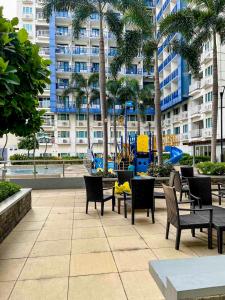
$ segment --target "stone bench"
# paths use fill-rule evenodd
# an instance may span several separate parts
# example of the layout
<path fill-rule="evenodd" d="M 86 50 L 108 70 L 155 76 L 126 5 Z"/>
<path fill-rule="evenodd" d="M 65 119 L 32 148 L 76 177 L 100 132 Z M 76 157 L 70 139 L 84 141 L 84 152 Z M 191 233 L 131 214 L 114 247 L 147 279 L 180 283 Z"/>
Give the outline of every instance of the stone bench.
<path fill-rule="evenodd" d="M 225 300 L 225 256 L 210 256 L 208 257 L 202 257 L 185 259 L 169 260 L 153 261 L 149 263 L 149 270 L 166 300 L 198 300 L 202 299 Z"/>

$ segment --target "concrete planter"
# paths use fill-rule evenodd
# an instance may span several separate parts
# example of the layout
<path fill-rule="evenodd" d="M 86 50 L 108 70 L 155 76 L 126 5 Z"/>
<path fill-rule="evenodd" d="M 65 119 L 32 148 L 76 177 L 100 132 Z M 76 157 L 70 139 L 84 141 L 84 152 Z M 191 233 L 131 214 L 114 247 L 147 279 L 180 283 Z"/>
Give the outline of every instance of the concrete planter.
<path fill-rule="evenodd" d="M 31 193 L 32 189 L 28 188 L 24 189 L 22 189 L 18 192 L 0 203 L 0 242 L 2 242 L 6 237 L 14 228 L 26 214 L 31 208 Z"/>

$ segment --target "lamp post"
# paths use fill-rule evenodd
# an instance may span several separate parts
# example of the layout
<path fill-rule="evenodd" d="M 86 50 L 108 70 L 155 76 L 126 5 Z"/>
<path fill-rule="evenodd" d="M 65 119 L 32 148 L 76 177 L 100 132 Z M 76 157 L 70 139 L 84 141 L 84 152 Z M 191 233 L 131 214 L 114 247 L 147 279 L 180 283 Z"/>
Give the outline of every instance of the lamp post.
<path fill-rule="evenodd" d="M 225 90 L 225 86 L 221 87 L 224 89 L 220 92 L 220 102 L 221 100 L 220 107 L 221 105 L 220 109 L 221 108 L 220 114 L 221 112 L 220 120 L 221 118 L 220 122 L 221 130 L 220 134 L 221 133 L 220 143 L 221 153 L 221 162 L 225 161 L 224 160 L 223 153 L 223 97 Z"/>

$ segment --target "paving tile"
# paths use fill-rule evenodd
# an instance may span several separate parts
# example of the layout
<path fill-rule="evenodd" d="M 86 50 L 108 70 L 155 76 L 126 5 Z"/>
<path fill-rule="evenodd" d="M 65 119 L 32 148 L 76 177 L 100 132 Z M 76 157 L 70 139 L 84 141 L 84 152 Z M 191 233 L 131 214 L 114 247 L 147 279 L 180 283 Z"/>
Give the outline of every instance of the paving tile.
<path fill-rule="evenodd" d="M 115 259 L 119 272 L 132 271 L 142 270 L 146 270 L 149 268 L 148 263 L 152 260 L 156 260 L 157 258 L 150 249 L 141 249 L 140 250 L 122 251 L 117 251 L 113 252 L 113 255 Z"/>
<path fill-rule="evenodd" d="M 64 256 L 52 256 L 46 257 L 28 258 L 28 259 L 21 274 L 19 278 L 20 280 L 31 279 L 41 279 L 45 278 L 62 277 L 67 277 L 69 274 L 69 263 L 70 257 L 71 256 L 68 255 Z"/>
<path fill-rule="evenodd" d="M 81 276 L 75 277 L 71 277 L 69 281 L 69 295 L 68 300 L 83 300 L 87 299 L 96 300 L 125 300 L 126 298 L 120 279 L 118 274 L 98 274 L 100 275 Z"/>
<path fill-rule="evenodd" d="M 109 252 L 103 252 L 99 253 L 76 254 L 71 256 L 70 275 L 71 276 L 86 275 L 95 274 L 106 273 L 110 273 L 117 272 L 116 266 L 114 262 L 112 254 Z"/>
<path fill-rule="evenodd" d="M 62 240 L 67 240 L 71 239 L 72 235 L 72 229 L 42 229 L 42 230 L 39 235 L 37 241 L 45 241 Z"/>
<path fill-rule="evenodd" d="M 91 239 L 77 239 L 72 241 L 72 254 L 81 253 L 86 253 L 101 252 L 105 252 L 110 251 L 110 249 L 106 238 L 93 238 Z"/>
<path fill-rule="evenodd" d="M 154 280 L 149 273 L 149 271 L 145 271 L 125 272 L 120 274 L 128 299 L 129 300 L 135 300 L 139 299 L 144 300 L 164 300 L 164 298 L 157 286 Z"/>
<path fill-rule="evenodd" d="M 52 230 L 52 229 L 56 230 L 61 229 L 71 229 L 73 224 L 73 220 L 68 220 L 52 221 L 48 221 L 48 219 L 45 223 L 43 228 L 46 229 Z"/>
<path fill-rule="evenodd" d="M 135 229 L 132 225 L 129 225 L 125 226 L 106 226 L 104 227 L 106 234 L 108 237 L 125 236 L 138 236 L 138 234 Z"/>
<path fill-rule="evenodd" d="M 75 220 L 79 220 L 94 219 L 99 219 L 99 216 L 97 212 L 93 212 L 88 214 L 84 213 L 74 213 L 74 218 Z"/>
<path fill-rule="evenodd" d="M 51 213 L 62 213 L 60 214 L 67 213 L 65 214 L 69 213 L 73 213 L 73 211 L 74 209 L 70 207 L 54 207 L 51 209 Z"/>
<path fill-rule="evenodd" d="M 189 248 L 185 247 L 182 248 L 181 247 L 179 251 L 174 248 L 164 248 L 152 249 L 153 253 L 157 256 L 158 259 L 172 259 L 187 258 L 192 257 L 197 255 Z"/>
<path fill-rule="evenodd" d="M 122 217 L 120 218 L 122 219 L 112 218 L 105 218 L 104 220 L 104 215 L 102 218 L 101 216 L 102 224 L 107 227 L 108 226 L 125 226 L 130 225 L 130 224 L 127 219 L 126 219 Z"/>
<path fill-rule="evenodd" d="M 0 244 L 0 259 L 19 258 L 23 258 L 28 257 L 32 247 L 33 247 L 34 243 L 8 243 L 2 242 L 4 243 Z"/>
<path fill-rule="evenodd" d="M 109 237 L 108 239 L 110 246 L 113 251 L 128 250 L 132 250 L 143 249 L 148 248 L 148 247 L 142 238 L 138 236 L 139 237 L 133 236 L 130 236 L 126 237 Z"/>
<path fill-rule="evenodd" d="M 159 233 L 163 234 L 164 233 L 165 235 L 166 230 L 164 226 L 158 223 L 152 224 L 148 223 L 150 224 L 142 225 L 135 225 L 135 228 L 140 235 L 142 236 L 146 236 L 154 234 L 159 234 Z"/>
<path fill-rule="evenodd" d="M 4 241 L 4 243 L 28 243 L 26 242 L 34 243 L 36 240 L 39 233 L 39 231 L 14 231 L 10 233 Z"/>
<path fill-rule="evenodd" d="M 42 226 L 43 228 L 44 221 L 39 221 L 35 222 L 20 222 L 14 229 L 14 231 L 26 231 L 30 230 L 34 231 L 37 230 L 41 230 Z"/>
<path fill-rule="evenodd" d="M 0 282 L 0 300 L 7 300 L 12 290 L 15 283 L 14 281 L 9 281 L 11 282 Z"/>
<path fill-rule="evenodd" d="M 98 238 L 105 237 L 105 235 L 104 231 L 102 227 L 81 227 L 79 228 L 74 228 L 73 233 L 73 239 L 80 239 L 85 238 L 83 239 L 90 238 Z"/>
<path fill-rule="evenodd" d="M 47 220 L 50 221 L 59 221 L 64 220 L 62 221 L 67 220 L 73 220 L 73 213 L 50 213 Z"/>
<path fill-rule="evenodd" d="M 27 299 L 32 300 L 38 300 L 42 299 L 47 300 L 63 300 L 67 299 L 68 282 L 68 278 L 53 278 L 51 279 L 28 280 L 22 281 L 17 281 L 17 282 L 10 298 L 10 300 L 23 300 Z"/>
<path fill-rule="evenodd" d="M 30 257 L 47 256 L 54 256 L 65 255 L 70 254 L 71 250 L 71 240 L 58 240 L 56 241 L 44 241 L 36 242 L 30 254 Z"/>
<path fill-rule="evenodd" d="M 27 259 L 8 259 L 6 260 L 0 260 L 0 282 L 5 281 L 17 280 L 18 277 L 23 267 L 26 260 Z"/>
<path fill-rule="evenodd" d="M 175 246 L 175 235 L 174 237 L 171 233 L 169 239 L 165 239 L 165 234 L 153 234 L 155 235 L 150 235 L 144 236 L 144 239 L 146 243 L 147 243 L 149 247 L 153 249 L 156 248 L 174 248 Z"/>
<path fill-rule="evenodd" d="M 101 220 L 95 219 L 89 219 L 85 220 L 74 220 L 74 228 L 79 227 L 95 227 L 102 226 L 102 225 L 100 221 Z"/>

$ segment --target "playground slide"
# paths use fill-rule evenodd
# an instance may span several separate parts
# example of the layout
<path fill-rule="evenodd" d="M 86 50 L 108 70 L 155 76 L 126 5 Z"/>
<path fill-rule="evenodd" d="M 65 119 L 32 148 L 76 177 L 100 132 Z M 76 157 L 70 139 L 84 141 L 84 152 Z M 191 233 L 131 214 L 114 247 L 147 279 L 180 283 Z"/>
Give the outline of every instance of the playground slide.
<path fill-rule="evenodd" d="M 170 159 L 166 161 L 166 163 L 170 163 L 173 164 L 177 163 L 181 159 L 183 155 L 183 151 L 180 149 L 176 147 L 172 146 L 166 146 L 165 149 L 166 152 L 170 152 Z"/>

